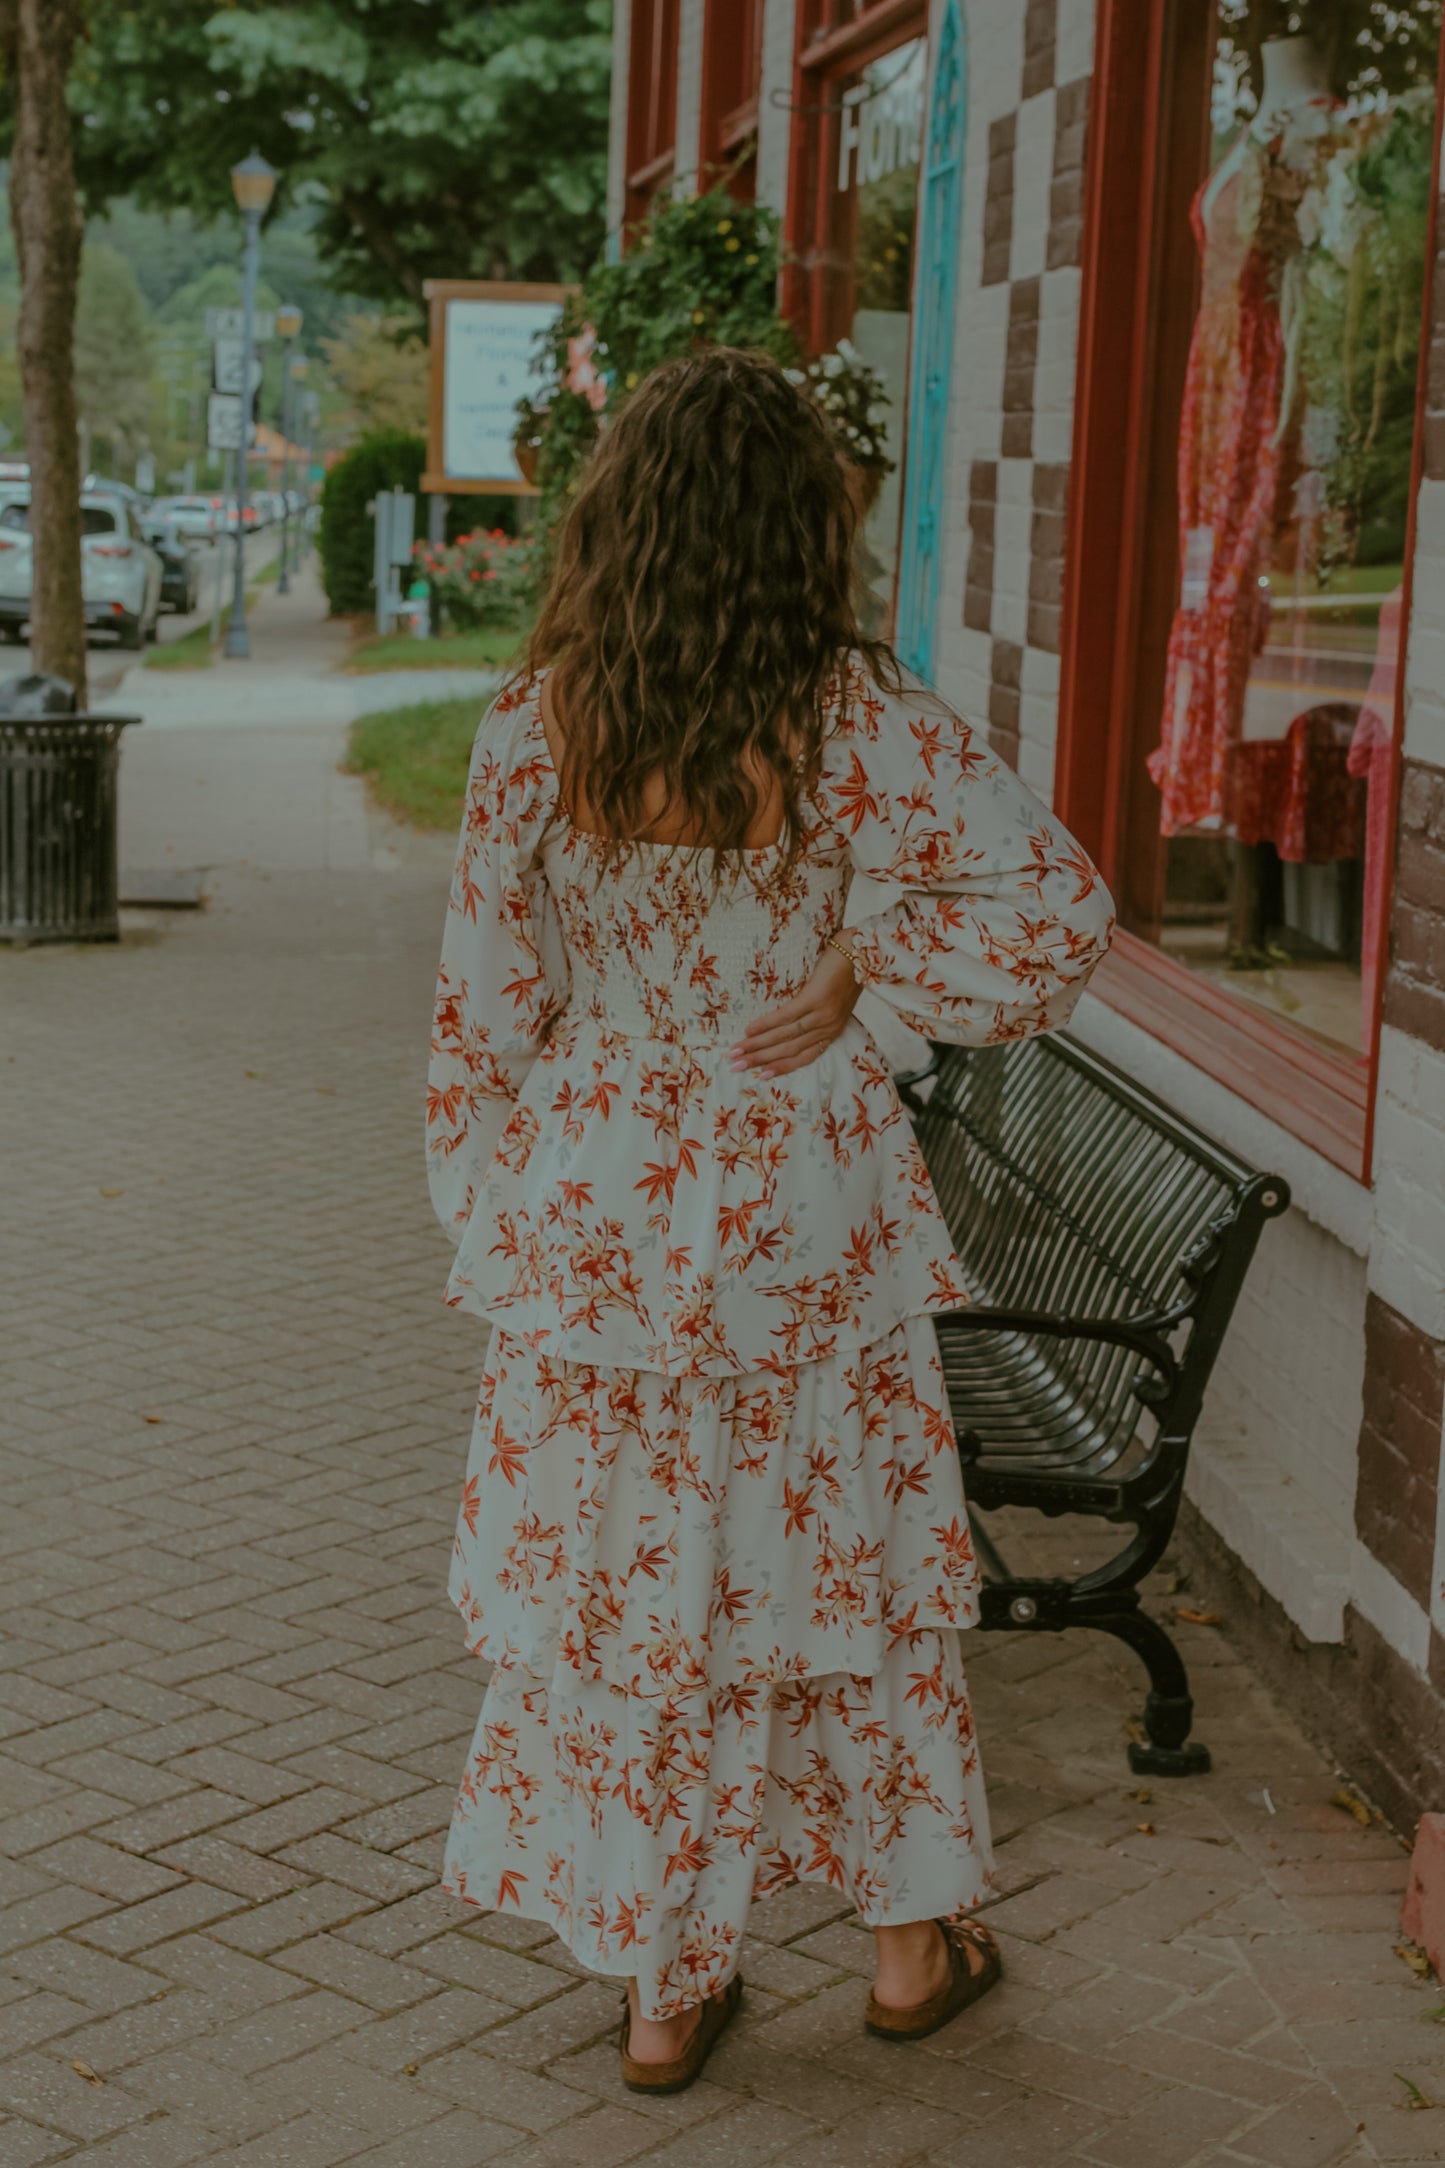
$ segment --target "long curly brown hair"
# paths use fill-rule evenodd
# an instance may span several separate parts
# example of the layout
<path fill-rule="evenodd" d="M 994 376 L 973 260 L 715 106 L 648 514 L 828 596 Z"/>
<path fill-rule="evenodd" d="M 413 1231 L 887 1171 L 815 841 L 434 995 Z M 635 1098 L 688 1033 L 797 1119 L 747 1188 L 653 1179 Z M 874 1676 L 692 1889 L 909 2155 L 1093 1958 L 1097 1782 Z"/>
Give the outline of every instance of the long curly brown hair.
<path fill-rule="evenodd" d="M 647 377 L 608 430 L 563 525 L 548 595 L 530 641 L 529 668 L 551 668 L 551 705 L 563 742 L 562 787 L 569 809 L 587 808 L 589 827 L 609 839 L 601 855 L 614 863 L 632 841 L 663 837 L 714 849 L 719 873 L 742 866 L 749 833 L 782 793 L 781 866 L 791 865 L 802 841 L 806 792 L 817 771 L 830 697 L 850 652 L 860 652 L 884 683 L 896 669 L 888 650 L 862 637 L 853 606 L 854 508 L 835 442 L 815 403 L 765 354 L 716 346 L 659 367 Z"/>

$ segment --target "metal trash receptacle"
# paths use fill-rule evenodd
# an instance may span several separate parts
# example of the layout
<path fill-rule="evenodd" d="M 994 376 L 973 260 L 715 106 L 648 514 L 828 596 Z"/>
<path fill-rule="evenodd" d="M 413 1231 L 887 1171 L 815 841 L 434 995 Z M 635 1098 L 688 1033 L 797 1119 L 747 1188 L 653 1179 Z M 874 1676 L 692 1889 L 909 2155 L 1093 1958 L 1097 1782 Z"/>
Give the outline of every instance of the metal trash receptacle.
<path fill-rule="evenodd" d="M 18 945 L 58 941 L 118 940 L 117 786 L 121 732 L 140 717 L 74 713 L 74 690 L 61 679 L 32 675 L 0 683 L 0 942 Z"/>

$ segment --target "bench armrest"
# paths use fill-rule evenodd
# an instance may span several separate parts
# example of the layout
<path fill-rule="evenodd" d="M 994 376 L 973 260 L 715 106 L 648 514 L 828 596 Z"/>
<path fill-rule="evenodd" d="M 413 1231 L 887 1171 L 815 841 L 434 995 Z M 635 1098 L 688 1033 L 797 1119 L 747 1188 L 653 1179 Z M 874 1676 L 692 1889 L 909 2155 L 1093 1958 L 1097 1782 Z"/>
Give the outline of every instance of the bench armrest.
<path fill-rule="evenodd" d="M 1183 1320 L 1178 1313 L 1150 1316 L 1134 1321 L 1078 1318 L 1020 1310 L 1007 1310 L 972 1304 L 956 1309 L 931 1313 L 936 1327 L 944 1324 L 969 1330 L 992 1330 L 1098 1342 L 1125 1348 L 1139 1355 L 1156 1374 L 1135 1380 L 1135 1391 L 1142 1402 L 1151 1403 L 1167 1400 L 1178 1382 L 1181 1365 L 1165 1333 Z"/>

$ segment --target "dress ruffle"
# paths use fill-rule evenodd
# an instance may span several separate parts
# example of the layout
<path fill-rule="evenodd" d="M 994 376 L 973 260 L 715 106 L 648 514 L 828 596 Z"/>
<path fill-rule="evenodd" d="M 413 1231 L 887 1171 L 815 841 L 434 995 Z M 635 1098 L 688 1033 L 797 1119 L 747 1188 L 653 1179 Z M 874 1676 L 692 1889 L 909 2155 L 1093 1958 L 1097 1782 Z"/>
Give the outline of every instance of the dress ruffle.
<path fill-rule="evenodd" d="M 984 1788 L 956 1635 L 920 1632 L 903 1639 L 872 1677 L 838 1675 L 780 1683 L 746 1704 L 728 1693 L 654 1701 L 574 1678 L 544 1680 L 509 1662 L 492 1673 L 446 1844 L 442 1886 L 474 1905 L 550 1921 L 581 1963 L 597 1973 L 636 1976 L 643 2014 L 656 2020 L 679 2014 L 726 1983 L 736 1970 L 749 1901 L 799 1882 L 819 1883 L 851 1901 L 869 1926 L 949 1916 L 979 1903 L 993 1872 Z"/>
<path fill-rule="evenodd" d="M 559 1362 L 506 1332 L 494 1333 L 482 1385 L 448 1583 L 475 1652 L 560 1685 L 599 1681 L 646 1699 L 730 1693 L 738 1710 L 759 1707 L 773 1684 L 824 1673 L 872 1674 L 918 1630 L 969 1626 L 977 1620 L 978 1584 L 951 1421 L 932 1326 L 914 1319 L 852 1355 L 739 1378 L 685 1378 Z"/>
<path fill-rule="evenodd" d="M 574 1009 L 562 1021 L 524 1082 L 475 1200 L 448 1283 L 447 1300 L 560 1359 L 688 1376 L 737 1376 L 845 1355 L 880 1339 L 903 1319 L 958 1307 L 969 1299 L 917 1142 L 883 1058 L 856 1021 L 811 1066 L 776 1080 L 732 1072 L 718 1042 L 636 1036 Z"/>

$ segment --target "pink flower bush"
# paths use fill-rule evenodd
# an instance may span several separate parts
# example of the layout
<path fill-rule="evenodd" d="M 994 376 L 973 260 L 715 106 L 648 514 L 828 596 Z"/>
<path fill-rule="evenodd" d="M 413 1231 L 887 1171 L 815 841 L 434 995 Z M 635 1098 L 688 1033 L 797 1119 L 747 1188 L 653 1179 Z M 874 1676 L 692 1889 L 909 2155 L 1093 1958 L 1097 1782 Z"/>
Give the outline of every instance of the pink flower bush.
<path fill-rule="evenodd" d="M 439 597 L 443 618 L 455 630 L 523 627 L 531 611 L 534 588 L 534 543 L 530 537 L 512 537 L 499 530 L 477 530 L 441 547 L 419 542 L 413 552 L 415 567 L 431 582 Z"/>

